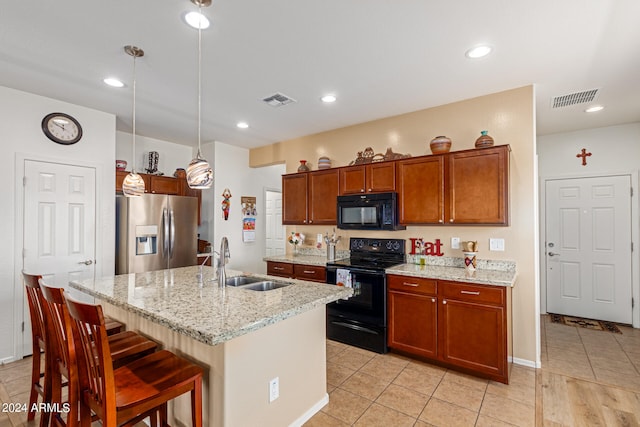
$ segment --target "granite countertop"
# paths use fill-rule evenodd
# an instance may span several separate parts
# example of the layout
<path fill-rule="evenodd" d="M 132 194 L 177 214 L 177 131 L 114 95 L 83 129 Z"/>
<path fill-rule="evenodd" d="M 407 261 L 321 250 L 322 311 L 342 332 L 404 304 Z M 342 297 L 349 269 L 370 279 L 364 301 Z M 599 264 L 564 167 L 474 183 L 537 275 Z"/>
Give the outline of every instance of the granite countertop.
<path fill-rule="evenodd" d="M 516 280 L 516 273 L 515 269 L 508 268 L 504 269 L 478 269 L 470 272 L 464 267 L 448 265 L 432 265 L 402 264 L 384 270 L 388 274 L 400 275 L 443 280 L 447 280 L 477 284 L 486 285 L 513 287 Z"/>
<path fill-rule="evenodd" d="M 264 292 L 247 290 L 228 286 L 223 289 L 218 289 L 214 268 L 203 266 L 204 286 L 199 286 L 196 279 L 198 267 L 192 266 L 173 269 L 122 275 L 70 282 L 70 286 L 105 302 L 124 309 L 209 345 L 218 344 L 336 300 L 352 296 L 352 289 L 300 280 L 276 278 L 274 280 L 291 282 L 293 285 Z M 227 278 L 245 274 L 266 279 L 270 276 L 227 270 Z"/>

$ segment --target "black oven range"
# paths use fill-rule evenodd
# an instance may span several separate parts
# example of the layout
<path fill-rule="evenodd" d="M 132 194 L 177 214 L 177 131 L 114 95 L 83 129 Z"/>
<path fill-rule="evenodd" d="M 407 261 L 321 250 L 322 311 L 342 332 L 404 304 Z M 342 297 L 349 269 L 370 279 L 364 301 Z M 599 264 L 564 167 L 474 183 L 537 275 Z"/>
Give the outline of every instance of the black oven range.
<path fill-rule="evenodd" d="M 327 263 L 327 284 L 350 286 L 354 289 L 354 295 L 347 300 L 340 300 L 327 305 L 327 338 L 379 353 L 387 353 L 387 310 L 386 303 L 387 291 L 385 269 L 405 262 L 405 239 L 383 239 L 352 237 L 350 241 L 350 258 Z"/>

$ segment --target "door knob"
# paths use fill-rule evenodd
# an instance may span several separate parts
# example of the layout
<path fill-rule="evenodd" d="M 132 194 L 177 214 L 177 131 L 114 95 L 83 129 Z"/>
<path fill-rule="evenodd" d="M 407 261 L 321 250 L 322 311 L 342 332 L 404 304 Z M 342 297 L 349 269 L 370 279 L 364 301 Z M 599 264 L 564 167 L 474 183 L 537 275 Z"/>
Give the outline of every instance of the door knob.
<path fill-rule="evenodd" d="M 548 252 L 548 255 L 551 256 L 559 256 L 560 254 L 558 253 Z"/>
<path fill-rule="evenodd" d="M 85 260 L 87 261 L 82 261 L 77 264 L 80 264 L 89 265 L 93 264 L 93 261 L 91 260 Z"/>

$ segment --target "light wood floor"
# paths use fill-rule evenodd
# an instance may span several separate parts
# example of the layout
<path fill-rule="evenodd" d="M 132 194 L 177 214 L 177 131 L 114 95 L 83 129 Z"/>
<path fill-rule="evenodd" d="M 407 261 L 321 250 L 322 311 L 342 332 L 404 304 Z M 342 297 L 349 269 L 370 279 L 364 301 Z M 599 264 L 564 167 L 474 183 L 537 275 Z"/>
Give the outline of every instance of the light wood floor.
<path fill-rule="evenodd" d="M 401 426 L 608 426 L 640 426 L 640 330 L 622 327 L 623 335 L 549 323 L 547 316 L 542 316 L 542 370 L 512 365 L 509 386 L 472 377 L 391 354 L 380 355 L 331 341 L 327 342 L 327 377 L 330 402 L 307 423 L 305 427 L 334 426 L 396 427 Z M 7 408 L 6 403 L 27 403 L 31 358 L 0 366 L 0 409 Z M 11 413 L 0 411 L 0 427 L 37 426 L 38 422 L 26 423 L 26 413 L 20 411 Z"/>

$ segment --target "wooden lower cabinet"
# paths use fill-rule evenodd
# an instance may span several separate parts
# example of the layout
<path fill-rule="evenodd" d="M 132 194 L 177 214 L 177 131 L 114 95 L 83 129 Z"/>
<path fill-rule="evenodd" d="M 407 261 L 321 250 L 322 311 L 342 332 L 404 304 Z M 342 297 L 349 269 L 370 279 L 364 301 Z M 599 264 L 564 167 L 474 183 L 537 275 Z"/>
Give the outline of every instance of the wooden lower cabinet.
<path fill-rule="evenodd" d="M 326 269 L 324 266 L 320 266 L 301 264 L 297 264 L 282 262 L 267 261 L 267 274 L 270 275 L 289 278 L 312 281 L 324 283 L 326 282 Z"/>
<path fill-rule="evenodd" d="M 501 382 L 508 384 L 507 339 L 507 288 L 498 286 L 482 285 L 473 285 L 465 283 L 388 275 L 388 344 L 390 348 L 409 354 L 429 359 Z"/>
<path fill-rule="evenodd" d="M 394 276 L 389 276 L 388 290 L 388 346 L 396 349 L 420 356 L 431 358 L 437 357 L 437 298 L 435 294 L 435 281 L 433 281 L 433 292 L 420 292 L 419 286 L 428 281 L 422 280 L 418 281 L 408 277 Z"/>

